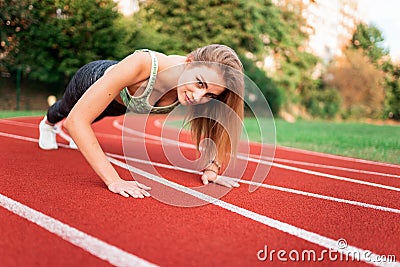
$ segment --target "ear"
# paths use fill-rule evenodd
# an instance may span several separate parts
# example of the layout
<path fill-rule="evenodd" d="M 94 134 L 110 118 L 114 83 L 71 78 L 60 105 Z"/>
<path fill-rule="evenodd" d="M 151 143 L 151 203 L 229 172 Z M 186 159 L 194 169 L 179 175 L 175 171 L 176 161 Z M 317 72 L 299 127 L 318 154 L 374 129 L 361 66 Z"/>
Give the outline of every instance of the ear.
<path fill-rule="evenodd" d="M 193 62 L 193 60 L 192 56 L 188 55 L 185 60 L 185 63 L 189 63 Z"/>

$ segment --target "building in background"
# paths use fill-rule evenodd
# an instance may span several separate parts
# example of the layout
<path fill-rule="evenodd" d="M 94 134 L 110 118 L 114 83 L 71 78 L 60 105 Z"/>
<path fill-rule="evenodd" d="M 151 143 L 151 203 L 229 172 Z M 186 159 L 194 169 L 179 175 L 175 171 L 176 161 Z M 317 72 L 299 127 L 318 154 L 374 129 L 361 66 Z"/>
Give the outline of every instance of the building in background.
<path fill-rule="evenodd" d="M 115 3 L 117 3 L 119 12 L 123 14 L 125 16 L 131 16 L 131 15 L 139 10 L 139 0 L 114 0 Z"/>
<path fill-rule="evenodd" d="M 320 57 L 326 62 L 337 56 L 341 55 L 343 47 L 350 41 L 358 23 L 362 21 L 358 8 L 358 4 L 359 0 L 273 0 L 274 4 L 288 9 L 301 14 L 306 21 L 306 25 L 301 29 L 309 34 L 309 38 L 305 46 L 306 50 Z"/>

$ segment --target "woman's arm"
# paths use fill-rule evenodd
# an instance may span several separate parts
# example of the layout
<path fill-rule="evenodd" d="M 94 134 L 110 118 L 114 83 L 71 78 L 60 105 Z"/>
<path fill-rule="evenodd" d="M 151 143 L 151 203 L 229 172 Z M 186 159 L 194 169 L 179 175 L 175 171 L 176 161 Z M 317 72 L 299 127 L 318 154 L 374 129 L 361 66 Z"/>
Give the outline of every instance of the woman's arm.
<path fill-rule="evenodd" d="M 150 75 L 151 63 L 151 59 L 148 53 L 134 53 L 120 62 L 90 87 L 72 109 L 65 121 L 64 125 L 77 145 L 79 149 L 90 165 L 109 188 L 112 191 L 127 196 L 142 197 L 149 194 L 145 191 L 146 187 L 132 181 L 124 187 L 124 182 L 113 167 L 102 150 L 91 126 L 92 122 L 97 118 L 120 92 L 125 87 L 136 83 L 145 79 Z M 118 184 L 118 188 L 112 187 L 112 184 Z"/>
<path fill-rule="evenodd" d="M 239 183 L 231 179 L 224 177 L 221 176 L 217 177 L 220 172 L 221 167 L 218 160 L 217 160 L 210 162 L 210 163 L 204 170 L 201 179 L 204 185 L 206 185 L 210 182 L 213 182 L 220 185 L 231 188 L 232 187 L 239 187 Z"/>

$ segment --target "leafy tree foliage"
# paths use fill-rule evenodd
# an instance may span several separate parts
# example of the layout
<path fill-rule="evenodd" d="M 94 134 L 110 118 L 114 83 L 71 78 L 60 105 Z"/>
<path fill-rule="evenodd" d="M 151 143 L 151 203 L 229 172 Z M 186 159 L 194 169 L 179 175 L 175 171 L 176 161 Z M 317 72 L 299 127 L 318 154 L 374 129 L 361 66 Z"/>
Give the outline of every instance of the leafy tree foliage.
<path fill-rule="evenodd" d="M 387 79 L 387 85 L 388 85 L 386 97 L 386 113 L 388 117 L 396 120 L 400 120 L 400 64 L 394 65 L 393 63 L 390 67 L 389 73 L 391 74 Z"/>
<path fill-rule="evenodd" d="M 308 90 L 313 90 L 314 86 L 313 83 L 312 74 L 319 60 L 316 56 L 305 51 L 304 46 L 304 42 L 308 37 L 305 32 L 300 30 L 302 25 L 305 25 L 305 21 L 301 14 L 300 10 L 293 10 L 288 6 L 283 6 L 280 8 L 281 12 L 281 20 L 284 26 L 280 31 L 282 33 L 279 44 L 273 51 L 274 56 L 280 66 L 276 75 L 275 78 L 279 86 L 285 89 L 287 101 L 286 105 L 299 104 L 302 102 L 303 96 L 309 94 Z"/>
<path fill-rule="evenodd" d="M 268 77 L 263 70 L 256 66 L 253 61 L 245 57 L 241 57 L 242 62 L 245 70 L 245 73 L 253 83 L 254 82 L 261 91 L 266 98 L 273 114 L 278 114 L 283 100 L 283 96 L 281 91 L 278 88 L 272 79 Z"/>
<path fill-rule="evenodd" d="M 385 76 L 385 117 L 394 118 L 392 119 L 400 120 L 400 104 L 399 75 L 398 73 L 399 65 L 396 66 L 390 59 L 388 55 L 390 50 L 383 46 L 384 38 L 382 32 L 374 25 L 359 24 L 353 36 L 350 46 L 351 49 L 362 51 L 376 67 L 384 72 Z"/>
<path fill-rule="evenodd" d="M 277 112 L 283 100 L 300 102 L 300 95 L 309 89 L 311 72 L 317 61 L 316 57 L 304 51 L 302 44 L 307 37 L 299 28 L 304 22 L 299 13 L 275 6 L 270 0 L 201 0 L 142 1 L 140 11 L 130 18 L 121 18 L 115 8 L 115 3 L 111 0 L 88 0 L 84 1 L 72 0 L 1 0 L 3 25 L 8 22 L 7 31 L 2 32 L 2 46 L 1 55 L 9 60 L 3 65 L 10 71 L 20 68 L 29 73 L 29 78 L 49 83 L 66 81 L 82 65 L 95 59 L 121 58 L 138 48 L 148 48 L 169 54 L 185 54 L 198 47 L 212 43 L 221 43 L 231 46 L 240 54 L 249 70 L 245 73 L 256 81 L 270 103 L 272 110 Z M 266 56 L 275 58 L 277 68 L 275 72 L 268 74 L 256 67 Z"/>
<path fill-rule="evenodd" d="M 351 42 L 351 48 L 356 49 L 361 49 L 370 59 L 373 63 L 377 63 L 383 57 L 389 54 L 388 49 L 383 46 L 384 38 L 382 32 L 373 24 L 369 25 L 362 23 L 358 24 L 355 32 L 353 35 Z"/>
<path fill-rule="evenodd" d="M 346 50 L 343 57 L 337 59 L 335 63 L 330 67 L 326 76 L 326 83 L 330 86 L 337 88 L 341 95 L 343 103 L 344 113 L 344 117 L 364 118 L 365 117 L 380 118 L 384 109 L 385 92 L 383 87 L 384 81 L 384 73 L 375 67 L 363 53 L 359 50 Z"/>
<path fill-rule="evenodd" d="M 262 61 L 266 55 L 273 56 L 279 67 L 275 74 L 270 76 L 275 79 L 276 83 L 258 84 L 259 88 L 270 88 L 264 90 L 265 95 L 276 113 L 278 108 L 286 97 L 281 95 L 283 91 L 292 100 L 304 80 L 311 72 L 317 61 L 317 57 L 300 50 L 306 35 L 299 30 L 299 23 L 304 23 L 300 15 L 288 10 L 278 8 L 269 0 L 256 0 L 246 1 L 242 0 L 226 1 L 222 0 L 186 1 L 173 0 L 171 1 L 146 1 L 136 17 L 142 21 L 140 28 L 135 33 L 135 37 L 140 36 L 148 40 L 145 36 L 157 36 L 158 50 L 168 53 L 175 53 L 180 54 L 189 52 L 196 48 L 213 43 L 219 43 L 228 45 L 243 55 L 252 54 L 252 61 Z M 252 73 L 246 72 L 249 76 L 253 75 L 258 80 L 270 80 L 263 71 L 252 69 Z M 150 40 L 149 44 L 153 46 L 154 42 Z M 304 83 L 302 88 L 307 89 Z M 133 41 L 139 38 L 132 38 Z M 266 77 L 261 78 L 262 74 Z"/>
<path fill-rule="evenodd" d="M 220 43 L 228 45 L 237 50 L 246 50 L 256 54 L 262 52 L 265 42 L 270 42 L 271 39 L 275 40 L 280 27 L 274 27 L 274 22 L 279 24 L 279 12 L 271 2 L 258 0 L 246 1 L 239 0 L 231 1 L 216 0 L 194 1 L 189 0 L 185 1 L 174 0 L 172 1 L 146 1 L 140 11 L 150 26 L 158 32 L 167 35 L 170 41 L 166 49 L 172 53 L 187 53 L 198 47 L 214 43 Z M 261 37 L 264 33 L 264 39 Z M 266 17 L 269 21 L 267 24 Z"/>
<path fill-rule="evenodd" d="M 310 115 L 315 118 L 330 119 L 334 119 L 337 115 L 340 110 L 341 106 L 341 97 L 339 91 L 335 88 L 328 85 L 324 83 L 323 79 L 309 79 L 307 89 L 302 94 L 302 103 Z"/>
<path fill-rule="evenodd" d="M 62 81 L 73 74 L 81 65 L 93 60 L 114 57 L 116 46 L 124 32 L 115 30 L 114 21 L 120 15 L 115 9 L 115 3 L 111 0 L 88 0 L 84 1 L 72 0 L 30 0 L 29 5 L 29 15 L 30 21 L 25 29 L 16 34 L 17 49 L 12 49 L 12 56 L 23 70 L 29 70 L 30 78 L 50 83 Z M 25 8 L 23 4 L 15 6 L 16 10 Z M 12 70 L 12 66 L 7 66 Z"/>
<path fill-rule="evenodd" d="M 30 11 L 32 7 L 29 3 L 31 1 L 15 0 L 0 0 L 0 19 L 1 17 L 0 26 L 1 30 L 0 35 L 0 71 L 7 71 L 9 67 L 16 64 L 16 60 L 14 55 L 20 51 L 18 47 L 19 43 L 18 36 L 22 32 L 27 30 L 32 21 L 31 15 Z"/>

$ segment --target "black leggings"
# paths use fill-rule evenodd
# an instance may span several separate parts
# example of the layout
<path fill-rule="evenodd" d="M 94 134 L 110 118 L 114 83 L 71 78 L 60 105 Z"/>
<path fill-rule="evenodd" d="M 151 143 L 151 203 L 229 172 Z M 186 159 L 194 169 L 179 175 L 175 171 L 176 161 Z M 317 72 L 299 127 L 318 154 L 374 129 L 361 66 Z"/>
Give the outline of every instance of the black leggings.
<path fill-rule="evenodd" d="M 47 116 L 47 120 L 51 123 L 56 123 L 68 116 L 73 107 L 90 86 L 99 79 L 103 75 L 107 68 L 119 62 L 118 61 L 106 60 L 100 60 L 98 61 L 90 62 L 79 69 L 72 78 L 66 89 L 62 99 L 58 101 L 48 109 Z M 94 121 L 95 122 L 107 116 L 117 116 L 125 114 L 126 110 L 125 106 L 113 100 L 107 107 Z"/>

